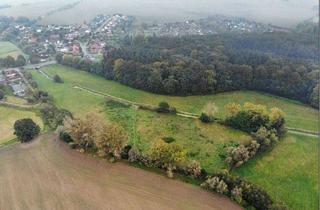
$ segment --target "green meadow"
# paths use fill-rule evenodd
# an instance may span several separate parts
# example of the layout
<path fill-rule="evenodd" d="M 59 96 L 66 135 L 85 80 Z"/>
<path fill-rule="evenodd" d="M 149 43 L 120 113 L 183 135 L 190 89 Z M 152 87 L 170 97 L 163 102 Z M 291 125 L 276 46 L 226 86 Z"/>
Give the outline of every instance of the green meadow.
<path fill-rule="evenodd" d="M 58 73 L 66 82 L 70 89 L 63 89 L 66 91 L 78 92 L 76 90 L 72 90 L 72 85 L 80 85 L 91 89 L 136 102 L 156 105 L 161 101 L 166 101 L 171 105 L 175 107 L 179 110 L 193 113 L 200 114 L 204 106 L 210 101 L 214 101 L 219 108 L 218 117 L 225 117 L 225 105 L 232 102 L 242 103 L 251 102 L 265 105 L 269 108 L 276 107 L 280 108 L 284 111 L 288 126 L 306 130 L 317 131 L 317 121 L 318 111 L 308 106 L 296 101 L 267 94 L 251 91 L 237 91 L 212 95 L 198 96 L 191 96 L 183 97 L 158 95 L 135 89 L 125 86 L 113 81 L 105 80 L 104 78 L 81 71 L 74 70 L 74 69 L 58 65 L 55 65 L 44 68 L 45 72 L 52 76 Z M 48 82 L 48 81 L 40 75 L 34 74 L 40 84 Z M 57 90 L 59 95 L 64 95 L 64 90 Z M 71 101 L 68 102 L 73 104 Z"/>
<path fill-rule="evenodd" d="M 25 56 L 23 52 L 16 46 L 13 44 L 9 42 L 0 42 L 0 58 L 4 58 L 8 56 L 11 56 L 15 58 L 19 56 L 17 55 L 23 55 Z"/>
<path fill-rule="evenodd" d="M 187 149 L 189 158 L 199 160 L 202 166 L 210 172 L 218 170 L 226 167 L 225 161 L 219 157 L 224 145 L 232 141 L 240 143 L 244 143 L 250 140 L 249 136 L 242 132 L 216 124 L 203 124 L 195 119 L 190 119 L 172 115 L 165 115 L 142 110 L 138 110 L 113 102 L 107 101 L 102 97 L 77 89 L 73 89 L 73 85 L 79 85 L 132 101 L 156 105 L 161 101 L 166 101 L 180 110 L 196 113 L 200 113 L 203 106 L 209 101 L 214 101 L 219 107 L 219 117 L 225 116 L 224 106 L 231 102 L 243 103 L 247 101 L 263 104 L 270 108 L 274 106 L 281 108 L 286 114 L 287 124 L 292 127 L 317 131 L 317 110 L 313 109 L 308 106 L 295 101 L 251 91 L 238 91 L 207 96 L 174 97 L 158 95 L 130 88 L 115 82 L 106 80 L 100 77 L 58 65 L 43 68 L 45 72 L 52 76 L 58 73 L 64 80 L 64 84 L 58 84 L 48 80 L 38 72 L 34 71 L 32 73 L 40 89 L 47 91 L 53 96 L 56 104 L 71 111 L 78 117 L 91 111 L 95 111 L 105 115 L 108 119 L 122 125 L 128 133 L 130 143 L 136 145 L 141 151 L 146 152 L 153 141 L 159 138 L 171 138 L 177 143 L 182 145 Z M 233 172 L 265 188 L 275 200 L 285 202 L 292 209 L 317 209 L 316 203 L 318 194 L 317 189 L 317 138 L 298 135 L 289 134 L 278 143 L 273 150 L 255 158 Z"/>

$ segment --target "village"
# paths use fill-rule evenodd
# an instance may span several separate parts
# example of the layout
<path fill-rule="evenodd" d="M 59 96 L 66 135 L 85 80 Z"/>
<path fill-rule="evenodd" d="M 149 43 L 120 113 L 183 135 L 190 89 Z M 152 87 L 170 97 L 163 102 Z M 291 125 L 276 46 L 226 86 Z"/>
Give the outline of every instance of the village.
<path fill-rule="evenodd" d="M 40 25 L 36 20 L 32 20 L 22 17 L 16 18 L 4 17 L 0 17 L 0 41 L 8 41 L 16 45 L 27 57 L 26 65 L 36 65 L 48 62 L 55 62 L 55 56 L 59 53 L 65 55 L 77 56 L 93 62 L 98 62 L 102 59 L 104 51 L 109 48 L 118 47 L 122 39 L 127 36 L 133 36 L 141 33 L 146 36 L 180 36 L 217 34 L 230 31 L 234 31 L 243 33 L 250 32 L 271 32 L 284 29 L 270 25 L 263 24 L 241 18 L 229 17 L 218 15 L 197 20 L 190 20 L 179 22 L 155 24 L 142 23 L 141 25 L 134 24 L 135 17 L 118 14 L 112 15 L 98 15 L 89 23 L 69 25 Z M 21 97 L 25 95 L 27 89 L 27 85 L 19 68 L 9 68 L 8 67 L 0 72 L 0 84 L 4 84 L 8 85 L 12 88 L 14 95 Z"/>

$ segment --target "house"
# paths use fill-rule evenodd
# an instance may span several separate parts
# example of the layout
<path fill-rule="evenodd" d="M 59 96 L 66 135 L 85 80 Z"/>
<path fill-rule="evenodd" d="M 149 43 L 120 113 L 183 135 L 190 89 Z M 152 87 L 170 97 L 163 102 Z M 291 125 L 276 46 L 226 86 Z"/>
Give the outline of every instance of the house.
<path fill-rule="evenodd" d="M 26 87 L 23 83 L 20 83 L 16 84 L 12 84 L 11 86 L 13 90 L 13 94 L 16 96 L 22 97 L 25 96 Z"/>
<path fill-rule="evenodd" d="M 14 82 L 19 81 L 21 80 L 21 76 L 20 75 L 17 71 L 13 69 L 8 69 L 10 70 L 5 70 L 4 73 L 5 78 L 8 83 L 10 82 Z"/>
<path fill-rule="evenodd" d="M 88 51 L 92 54 L 96 54 L 100 53 L 103 49 L 105 45 L 106 44 L 102 43 L 99 42 L 94 41 L 90 43 L 88 47 Z"/>

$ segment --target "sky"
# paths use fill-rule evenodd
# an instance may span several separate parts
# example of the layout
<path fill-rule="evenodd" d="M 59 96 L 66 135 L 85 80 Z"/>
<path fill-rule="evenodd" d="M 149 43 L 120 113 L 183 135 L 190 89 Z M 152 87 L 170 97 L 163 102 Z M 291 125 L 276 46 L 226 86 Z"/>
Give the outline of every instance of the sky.
<path fill-rule="evenodd" d="M 71 10 L 65 11 L 61 14 L 47 18 L 46 21 L 51 22 L 58 22 L 65 21 L 70 23 L 87 21 L 91 19 L 95 16 L 102 13 L 107 14 L 120 13 L 137 16 L 143 20 L 156 21 L 177 21 L 189 19 L 194 19 L 208 16 L 218 14 L 243 17 L 261 22 L 290 27 L 302 21 L 317 16 L 318 0 L 80 0 L 82 2 Z M 22 15 L 34 17 L 35 16 L 44 16 L 48 11 L 62 6 L 66 4 L 78 1 L 78 0 L 0 0 L 0 4 L 11 4 L 14 8 L 1 10 L 0 14 L 13 16 Z M 21 4 L 30 4 L 24 6 Z"/>

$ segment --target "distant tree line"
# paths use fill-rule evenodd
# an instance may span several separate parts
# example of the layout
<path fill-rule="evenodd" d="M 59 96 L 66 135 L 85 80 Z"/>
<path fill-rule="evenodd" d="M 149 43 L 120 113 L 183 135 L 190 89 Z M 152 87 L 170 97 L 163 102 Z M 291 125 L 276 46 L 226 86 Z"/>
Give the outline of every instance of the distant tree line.
<path fill-rule="evenodd" d="M 301 101 L 318 107 L 317 78 L 318 66 L 313 61 L 283 57 L 271 55 L 261 51 L 254 51 L 239 44 L 236 50 L 230 40 L 237 39 L 230 36 L 226 38 L 218 35 L 209 35 L 207 36 L 192 36 L 175 38 L 163 37 L 148 37 L 138 36 L 134 38 L 126 37 L 119 48 L 106 50 L 102 66 L 85 59 L 68 56 L 57 56 L 59 63 L 88 71 L 132 87 L 156 93 L 174 95 L 210 94 L 219 92 L 248 89 L 261 91 Z M 259 49 L 259 41 L 254 41 L 253 48 Z"/>
<path fill-rule="evenodd" d="M 17 55 L 19 56 L 15 59 L 14 57 L 10 56 L 8 56 L 4 58 L 0 58 L 0 67 L 4 67 L 8 68 L 13 67 L 20 67 L 26 65 L 26 61 L 27 62 L 24 56 L 22 55 Z"/>

